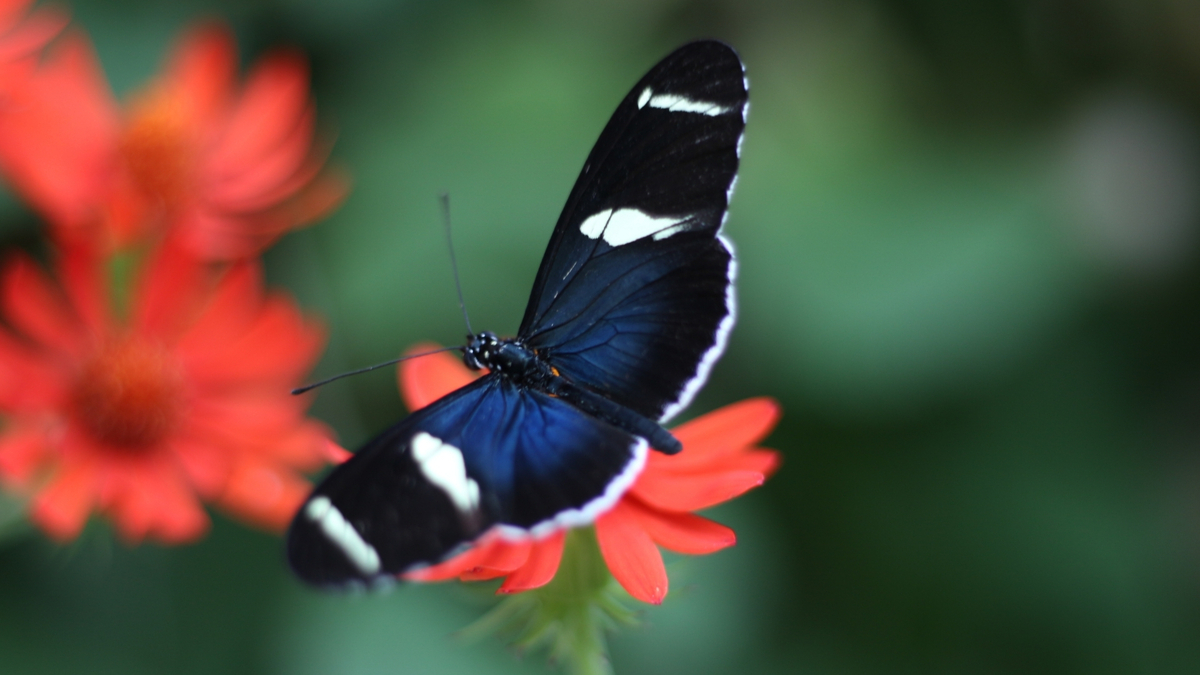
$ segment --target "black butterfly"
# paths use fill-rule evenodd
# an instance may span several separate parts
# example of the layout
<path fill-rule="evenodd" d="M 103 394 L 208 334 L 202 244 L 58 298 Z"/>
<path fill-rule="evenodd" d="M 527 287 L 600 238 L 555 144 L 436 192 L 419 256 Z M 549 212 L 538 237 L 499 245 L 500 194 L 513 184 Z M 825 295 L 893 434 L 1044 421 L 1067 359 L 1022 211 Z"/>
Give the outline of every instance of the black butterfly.
<path fill-rule="evenodd" d="M 503 340 L 488 332 L 470 336 L 463 357 L 468 366 L 491 373 L 412 414 L 371 441 L 319 484 L 293 520 L 286 541 L 291 568 L 306 582 L 323 585 L 378 581 L 446 559 L 493 527 L 510 536 L 538 537 L 563 528 L 588 524 L 613 505 L 641 471 L 649 447 L 667 453 L 679 452 L 681 445 L 662 425 L 690 402 L 724 348 L 735 317 L 734 281 L 736 265 L 730 243 L 719 234 L 736 177 L 748 99 L 742 64 L 732 48 L 713 40 L 683 45 L 651 69 L 620 103 L 589 155 L 552 234 L 516 338 Z"/>

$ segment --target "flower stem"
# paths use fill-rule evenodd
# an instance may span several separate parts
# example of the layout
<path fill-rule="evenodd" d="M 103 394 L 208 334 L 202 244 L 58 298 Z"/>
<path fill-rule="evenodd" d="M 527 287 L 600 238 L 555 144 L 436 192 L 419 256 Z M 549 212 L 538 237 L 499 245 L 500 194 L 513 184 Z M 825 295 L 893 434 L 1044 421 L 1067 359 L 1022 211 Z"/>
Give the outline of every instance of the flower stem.
<path fill-rule="evenodd" d="M 612 675 L 612 669 L 608 659 L 605 632 L 619 625 L 637 624 L 634 614 L 620 602 L 616 586 L 601 555 L 593 528 L 572 529 L 567 535 L 562 559 L 555 577 L 546 586 L 507 597 L 483 617 L 462 632 L 464 637 L 477 637 L 491 633 L 509 633 L 514 646 L 522 650 L 547 649 L 551 660 L 561 664 L 574 675 Z"/>
<path fill-rule="evenodd" d="M 141 251 L 126 250 L 114 254 L 107 262 L 107 277 L 110 305 L 113 309 L 115 316 L 123 320 L 127 319 L 131 311 L 132 301 L 134 290 L 135 275 L 142 257 Z"/>

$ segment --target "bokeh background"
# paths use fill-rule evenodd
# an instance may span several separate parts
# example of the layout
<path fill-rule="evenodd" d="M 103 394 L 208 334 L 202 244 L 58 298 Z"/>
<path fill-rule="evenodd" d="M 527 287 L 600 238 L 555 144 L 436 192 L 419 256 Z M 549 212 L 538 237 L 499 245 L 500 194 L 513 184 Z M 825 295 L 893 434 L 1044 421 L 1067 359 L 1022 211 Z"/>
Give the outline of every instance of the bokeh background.
<path fill-rule="evenodd" d="M 288 236 L 267 255 L 269 278 L 327 321 L 331 337 L 321 376 L 390 358 L 418 339 L 458 344 L 463 337 L 436 197 L 444 189 L 452 195 L 459 265 L 474 326 L 513 333 L 550 230 L 586 154 L 618 100 L 652 63 L 686 39 L 719 36 L 739 49 L 748 67 L 752 102 L 741 177 L 727 228 L 741 255 L 741 317 L 727 353 L 690 415 L 752 395 L 777 396 L 787 414 L 768 444 L 784 452 L 785 466 L 764 488 L 711 515 L 738 528 L 739 546 L 707 558 L 669 559 L 672 594 L 610 642 L 617 673 L 1197 673 L 1200 663 L 1200 3 L 1184 0 L 867 0 L 780 2 L 764 0 L 623 0 L 616 2 L 352 0 L 73 0 L 72 17 L 90 33 L 117 92 L 128 92 L 154 73 L 177 33 L 196 18 L 218 16 L 233 23 L 246 61 L 279 44 L 297 45 L 310 57 L 320 121 L 356 183 L 348 202 L 327 222 Z M 325 596 L 301 587 L 285 572 L 279 540 L 217 517 L 208 539 L 187 548 L 125 547 L 99 522 L 69 547 L 56 546 L 32 530 L 7 538 L 0 550 L 0 673 L 165 673 L 535 673 L 547 670 L 540 656 L 513 657 L 498 641 L 467 645 L 453 634 L 488 607 L 488 595 L 455 585 L 401 588 L 389 595 Z M 352 448 L 403 413 L 389 370 L 328 386 L 313 409 Z M 37 247 L 41 225 L 15 198 L 0 198 L 0 236 L 5 247 Z"/>

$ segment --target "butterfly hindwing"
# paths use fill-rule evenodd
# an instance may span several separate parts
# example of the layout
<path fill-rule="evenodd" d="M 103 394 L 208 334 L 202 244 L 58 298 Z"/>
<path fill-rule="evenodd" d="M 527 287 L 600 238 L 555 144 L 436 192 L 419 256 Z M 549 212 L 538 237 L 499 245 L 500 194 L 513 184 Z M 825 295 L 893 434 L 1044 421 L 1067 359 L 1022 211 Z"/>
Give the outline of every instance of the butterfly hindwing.
<path fill-rule="evenodd" d="M 719 234 L 736 174 L 748 98 L 741 63 L 734 50 L 717 41 L 686 44 L 654 67 L 623 99 L 594 147 L 558 221 L 537 276 L 519 336 L 570 378 L 650 419 L 664 421 L 686 405 L 721 352 L 734 318 L 733 282 L 735 263 L 730 245 Z"/>
<path fill-rule="evenodd" d="M 302 579 L 320 585 L 339 585 L 356 580 L 370 582 L 441 561 L 494 525 L 505 528 L 509 536 L 540 536 L 560 528 L 590 522 L 629 487 L 645 459 L 646 442 L 548 396 L 490 374 L 411 415 L 375 439 L 334 471 L 319 485 L 296 516 L 288 535 L 288 558 Z"/>
<path fill-rule="evenodd" d="M 472 384 L 407 417 L 372 440 L 347 461 L 334 469 L 316 488 L 294 518 L 287 536 L 287 555 L 293 569 L 304 581 L 319 585 L 339 585 L 355 580 L 368 581 L 386 578 L 420 562 L 438 560 L 457 545 L 472 539 L 496 517 L 479 499 L 479 508 L 463 513 L 445 488 L 428 479 L 412 452 L 412 441 L 425 422 L 445 413 L 456 417 L 473 405 L 479 388 Z"/>

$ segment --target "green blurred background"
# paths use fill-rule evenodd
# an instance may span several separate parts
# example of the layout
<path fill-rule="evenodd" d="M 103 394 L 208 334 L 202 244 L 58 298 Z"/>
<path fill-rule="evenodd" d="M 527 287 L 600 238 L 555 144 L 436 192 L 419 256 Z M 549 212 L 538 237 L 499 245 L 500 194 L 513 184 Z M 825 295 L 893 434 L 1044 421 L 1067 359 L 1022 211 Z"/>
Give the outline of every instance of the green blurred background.
<path fill-rule="evenodd" d="M 784 468 L 764 488 L 711 515 L 738 528 L 739 546 L 711 557 L 669 560 L 673 589 L 663 607 L 644 609 L 644 626 L 611 639 L 617 673 L 1200 673 L 1200 58 L 1200 3 L 1181 0 L 863 0 L 807 2 L 692 0 L 549 1 L 227 0 L 75 0 L 73 18 L 92 36 L 114 87 L 126 93 L 152 75 L 180 29 L 199 16 L 231 21 L 247 62 L 272 45 L 295 44 L 310 56 L 320 120 L 356 184 L 344 207 L 325 223 L 287 237 L 267 255 L 269 277 L 329 323 L 331 341 L 319 375 L 391 358 L 418 339 L 455 344 L 463 337 L 436 202 L 440 190 L 451 192 L 463 287 L 475 327 L 513 333 L 556 215 L 594 139 L 626 89 L 671 48 L 696 37 L 719 37 L 735 45 L 747 63 L 752 103 L 741 178 L 727 228 L 741 255 L 741 323 L 692 415 L 752 395 L 775 395 L 787 414 L 769 444 L 785 453 Z M 189 548 L 124 547 L 102 523 L 65 548 L 31 532 L 0 547 L 0 673 L 536 673 L 547 669 L 539 656 L 515 658 L 498 643 L 465 644 L 452 635 L 487 608 L 488 596 L 457 585 L 400 588 L 388 596 L 325 596 L 301 587 L 286 574 L 278 539 L 218 518 L 209 538 Z M 390 371 L 327 386 L 314 408 L 352 448 L 403 413 Z M 9 196 L 0 209 L 5 245 L 35 245 L 39 222 Z"/>

